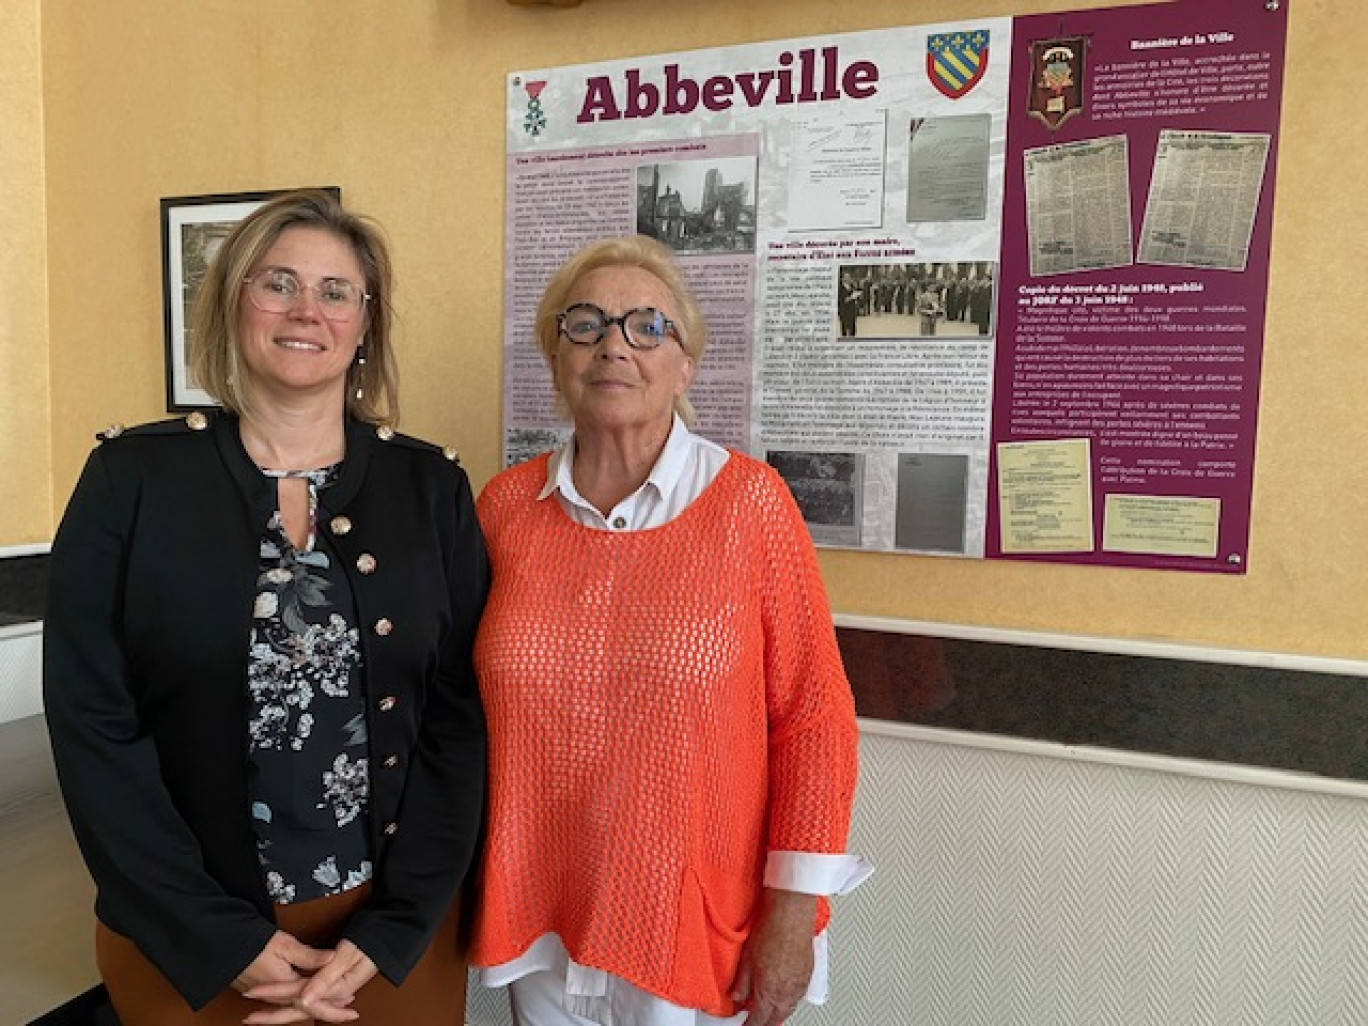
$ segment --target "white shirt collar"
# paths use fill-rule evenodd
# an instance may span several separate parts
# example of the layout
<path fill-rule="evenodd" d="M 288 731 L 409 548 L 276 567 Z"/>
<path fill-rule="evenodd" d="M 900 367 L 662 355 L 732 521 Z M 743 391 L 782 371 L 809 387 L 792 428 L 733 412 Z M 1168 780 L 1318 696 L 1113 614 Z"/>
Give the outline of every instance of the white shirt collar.
<path fill-rule="evenodd" d="M 661 499 L 668 499 L 681 480 L 689 460 L 692 435 L 679 416 L 674 414 L 670 433 L 662 450 L 641 488 L 635 494 L 648 487 L 653 487 Z M 572 475 L 576 442 L 573 434 L 566 442 L 551 454 L 548 462 L 547 479 L 537 496 L 538 501 L 544 499 L 558 491 L 570 502 L 582 505 L 585 501 L 575 487 Z"/>

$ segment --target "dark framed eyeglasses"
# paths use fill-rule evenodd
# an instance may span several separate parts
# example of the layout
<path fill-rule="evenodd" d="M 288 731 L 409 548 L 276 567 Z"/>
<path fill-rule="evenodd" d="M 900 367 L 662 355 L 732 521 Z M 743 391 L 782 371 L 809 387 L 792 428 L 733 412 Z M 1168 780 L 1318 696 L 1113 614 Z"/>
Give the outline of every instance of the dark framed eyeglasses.
<path fill-rule="evenodd" d="M 267 268 L 244 280 L 248 297 L 253 306 L 264 312 L 279 314 L 289 313 L 297 304 L 306 290 L 312 291 L 320 313 L 325 319 L 335 322 L 347 322 L 359 315 L 370 296 L 362 287 L 344 278 L 325 278 L 314 284 L 305 284 L 290 270 Z"/>
<path fill-rule="evenodd" d="M 578 346 L 593 346 L 602 341 L 610 328 L 616 325 L 621 328 L 627 344 L 634 349 L 645 350 L 654 349 L 670 338 L 682 343 L 677 325 L 658 310 L 650 307 L 632 309 L 618 317 L 611 317 L 594 304 L 580 303 L 570 307 L 557 317 L 559 332 L 571 343 Z"/>

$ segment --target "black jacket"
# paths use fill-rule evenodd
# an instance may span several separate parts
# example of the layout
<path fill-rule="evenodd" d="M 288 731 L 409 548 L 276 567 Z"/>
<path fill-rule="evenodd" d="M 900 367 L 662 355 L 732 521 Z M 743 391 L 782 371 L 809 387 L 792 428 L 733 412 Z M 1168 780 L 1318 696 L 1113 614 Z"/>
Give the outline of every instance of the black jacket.
<path fill-rule="evenodd" d="M 262 529 L 274 505 L 274 484 L 256 469 L 241 446 L 236 417 L 218 413 L 139 427 L 104 442 L 91 454 L 54 541 L 44 640 L 44 700 L 59 778 L 78 841 L 97 886 L 96 914 L 108 927 L 132 939 L 193 1007 L 200 1008 L 229 985 L 275 931 L 250 824 L 247 772 L 247 658 Z M 484 724 L 470 654 L 488 583 L 488 564 L 465 473 L 433 445 L 349 421 L 344 465 L 335 484 L 319 495 L 318 543 L 349 574 L 359 619 L 369 719 L 370 823 L 376 868 L 372 897 L 344 931 L 393 983 L 401 981 L 424 950 L 473 859 L 482 811 L 485 769 Z"/>

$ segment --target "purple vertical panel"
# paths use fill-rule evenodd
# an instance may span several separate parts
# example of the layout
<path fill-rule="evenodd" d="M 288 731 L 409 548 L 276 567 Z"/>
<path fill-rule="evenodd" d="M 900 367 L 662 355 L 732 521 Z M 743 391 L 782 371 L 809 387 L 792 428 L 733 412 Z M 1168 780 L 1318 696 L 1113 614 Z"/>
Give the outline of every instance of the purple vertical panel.
<path fill-rule="evenodd" d="M 1274 177 L 1288 4 L 1273 12 L 1250 0 L 1209 0 L 1014 18 L 987 541 L 989 557 L 1235 573 L 1246 569 L 1269 260 Z M 1075 438 L 1089 439 L 1094 548 L 1089 552 L 1003 552 L 997 444 Z M 1212 555 L 1153 551 L 1122 540 L 1107 548 L 1104 515 L 1110 498 L 1121 507 L 1173 497 L 1219 500 L 1218 534 Z M 1105 140 L 1121 140 L 1111 165 L 1129 198 L 1129 254 L 1116 244 L 1119 218 L 1105 219 L 1126 197 L 1106 188 Z M 1033 161 L 1037 217 L 1032 233 L 1026 167 Z M 1074 221 L 1062 216 L 1070 204 L 1054 200 L 1078 186 Z M 1230 201 L 1243 193 L 1255 198 L 1252 206 Z M 1154 193 L 1156 168 L 1167 173 Z"/>

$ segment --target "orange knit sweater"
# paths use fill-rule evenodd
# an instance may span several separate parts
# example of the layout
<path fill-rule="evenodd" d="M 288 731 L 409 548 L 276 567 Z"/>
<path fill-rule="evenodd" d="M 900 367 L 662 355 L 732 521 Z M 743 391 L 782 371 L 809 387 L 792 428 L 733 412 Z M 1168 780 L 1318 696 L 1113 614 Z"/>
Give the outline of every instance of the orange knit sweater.
<path fill-rule="evenodd" d="M 741 950 L 752 926 L 768 850 L 843 853 L 857 773 L 857 734 L 853 709 L 812 544 L 786 485 L 770 467 L 734 452 L 714 482 L 679 516 L 662 527 L 624 534 L 574 525 L 554 499 L 535 500 L 548 472 L 545 456 L 511 469 L 492 480 L 477 503 L 492 562 L 493 584 L 474 654 L 491 735 L 489 831 L 472 961 L 485 967 L 512 960 L 548 931 L 559 935 L 574 961 L 613 973 L 676 1004 L 726 1016 L 738 1011 L 730 997 Z M 823 900 L 814 930 L 827 922 Z"/>

